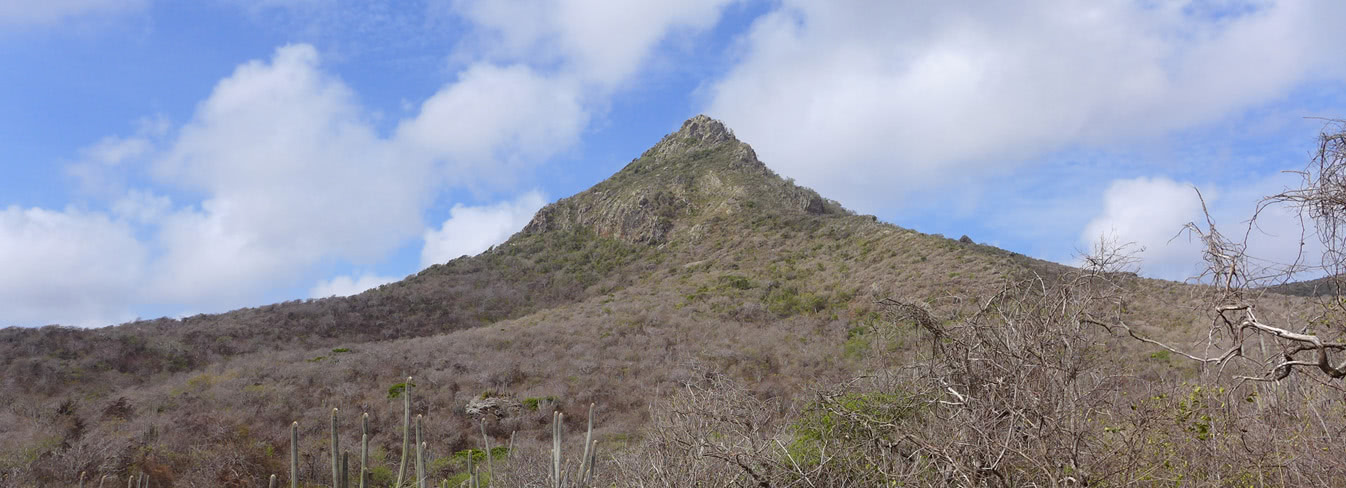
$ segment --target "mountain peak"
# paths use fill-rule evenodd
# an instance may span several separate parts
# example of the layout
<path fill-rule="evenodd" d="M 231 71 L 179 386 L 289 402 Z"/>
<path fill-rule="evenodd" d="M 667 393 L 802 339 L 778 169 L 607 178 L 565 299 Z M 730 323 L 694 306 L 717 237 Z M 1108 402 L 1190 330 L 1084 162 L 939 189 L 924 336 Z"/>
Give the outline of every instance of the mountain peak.
<path fill-rule="evenodd" d="M 694 141 L 699 145 L 714 145 L 731 141 L 738 142 L 732 132 L 720 121 L 703 114 L 699 114 L 685 121 L 679 131 L 666 136 L 665 140 L 672 138 Z"/>
<path fill-rule="evenodd" d="M 706 221 L 714 218 L 766 212 L 778 213 L 827 214 L 847 213 L 840 205 L 777 175 L 758 159 L 752 148 L 735 137 L 732 131 L 721 122 L 705 115 L 697 115 L 684 122 L 679 130 L 666 135 L 656 144 L 611 177 L 585 191 L 547 206 L 540 210 L 522 232 L 526 234 L 577 228 L 589 229 L 600 235 L 637 243 L 662 244 L 681 229 L 698 232 Z"/>
<path fill-rule="evenodd" d="M 659 142 L 644 153 L 640 159 L 655 159 L 662 160 L 690 155 L 706 155 L 709 150 L 728 149 L 734 156 L 723 162 L 736 165 L 743 169 L 749 169 L 766 174 L 771 172 L 757 158 L 751 147 L 737 139 L 731 130 L 720 121 L 701 114 L 686 120 L 678 131 L 667 134 Z"/>

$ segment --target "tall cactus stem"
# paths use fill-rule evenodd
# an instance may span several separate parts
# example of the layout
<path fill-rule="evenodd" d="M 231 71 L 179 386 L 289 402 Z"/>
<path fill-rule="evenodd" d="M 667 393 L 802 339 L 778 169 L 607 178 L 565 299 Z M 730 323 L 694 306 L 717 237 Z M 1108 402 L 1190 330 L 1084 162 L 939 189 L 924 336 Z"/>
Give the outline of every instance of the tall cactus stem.
<path fill-rule="evenodd" d="M 349 488 L 349 479 L 348 464 L 349 452 L 343 452 L 341 458 L 341 467 L 339 488 Z"/>
<path fill-rule="evenodd" d="M 581 459 L 580 470 L 580 475 L 581 481 L 587 479 L 587 474 L 590 468 L 590 459 L 593 425 L 593 416 L 595 404 L 591 403 L 588 413 L 588 420 L 584 448 L 584 452 Z"/>
<path fill-rule="evenodd" d="M 359 484 L 359 488 L 366 488 L 368 465 L 368 434 L 369 416 L 365 412 L 362 417 L 362 428 L 360 464 Z"/>
<path fill-rule="evenodd" d="M 269 479 L 268 488 L 277 488 L 277 486 L 278 480 L 276 475 L 272 474 Z"/>
<path fill-rule="evenodd" d="M 563 422 L 564 414 L 559 412 L 554 412 L 553 421 L 553 438 L 552 461 L 552 470 L 553 486 L 558 488 L 562 485 L 561 440 L 563 433 Z"/>
<path fill-rule="evenodd" d="M 586 486 L 591 486 L 596 470 L 595 466 L 596 462 L 597 440 L 593 440 L 591 446 L 593 448 L 589 452 L 588 467 L 583 481 Z"/>
<path fill-rule="evenodd" d="M 428 443 L 423 442 L 419 445 L 418 452 L 418 467 L 417 472 L 418 476 L 418 480 L 417 484 L 418 488 L 426 488 L 426 474 L 423 468 L 425 464 L 425 460 L 428 455 Z"/>
<path fill-rule="evenodd" d="M 417 414 L 415 425 L 416 457 L 416 481 L 415 486 L 418 488 L 424 488 L 424 444 L 422 441 L 422 416 Z"/>
<path fill-rule="evenodd" d="M 489 436 L 487 436 L 485 424 L 485 416 L 480 421 L 480 428 L 483 439 L 486 459 L 487 463 L 487 487 L 490 487 L 494 480 L 495 476 L 493 468 L 492 451 Z"/>
<path fill-rule="evenodd" d="M 340 479 L 339 449 L 338 426 L 338 409 L 333 407 L 331 415 L 331 451 L 333 488 L 340 488 L 340 484 L 338 480 Z"/>
<path fill-rule="evenodd" d="M 291 488 L 299 488 L 298 467 L 299 463 L 298 448 L 298 422 L 296 421 L 291 424 L 291 451 L 290 480 Z"/>
<path fill-rule="evenodd" d="M 476 469 L 475 460 L 472 455 L 467 456 L 468 464 L 468 471 L 469 477 L 467 485 L 470 488 L 473 486 L 473 482 L 476 477 Z"/>
<path fill-rule="evenodd" d="M 403 488 L 406 472 L 407 457 L 411 448 L 410 443 L 410 423 L 411 401 L 410 397 L 413 377 L 408 377 L 405 383 L 402 392 L 404 399 L 403 436 L 402 453 L 395 488 Z"/>

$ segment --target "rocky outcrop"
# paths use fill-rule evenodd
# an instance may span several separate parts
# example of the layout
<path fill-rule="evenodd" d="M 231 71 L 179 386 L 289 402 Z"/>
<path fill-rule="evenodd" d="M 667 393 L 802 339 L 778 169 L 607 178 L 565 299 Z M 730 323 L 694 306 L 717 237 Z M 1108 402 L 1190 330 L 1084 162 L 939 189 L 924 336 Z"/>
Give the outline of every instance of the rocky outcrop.
<path fill-rule="evenodd" d="M 523 230 L 526 234 L 585 227 L 600 235 L 630 242 L 657 245 L 666 242 L 679 228 L 696 226 L 687 219 L 717 213 L 732 214 L 747 211 L 776 211 L 799 212 L 815 215 L 846 212 L 837 203 L 824 199 L 815 192 L 778 176 L 759 160 L 751 147 L 737 139 L 723 123 L 704 115 L 699 115 L 684 122 L 679 130 L 666 136 L 611 178 L 584 192 L 547 206 L 540 210 Z"/>

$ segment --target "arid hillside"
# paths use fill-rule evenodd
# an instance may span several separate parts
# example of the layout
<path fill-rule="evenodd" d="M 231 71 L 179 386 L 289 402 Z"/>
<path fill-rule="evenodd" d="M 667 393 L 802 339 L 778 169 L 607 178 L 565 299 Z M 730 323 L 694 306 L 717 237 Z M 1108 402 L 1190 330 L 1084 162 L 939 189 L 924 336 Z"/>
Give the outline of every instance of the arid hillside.
<path fill-rule="evenodd" d="M 851 211 L 774 173 L 717 120 L 693 117 L 606 181 L 543 208 L 521 232 L 481 255 L 461 258 L 352 297 L 287 302 L 213 315 L 143 321 L 90 331 L 58 326 L 0 331 L 0 486 L 73 485 L 82 471 L 95 476 L 147 472 L 158 486 L 264 486 L 267 475 L 289 473 L 289 424 L 299 420 L 303 478 L 322 482 L 330 476 L 327 418 L 332 408 L 341 408 L 344 446 L 359 446 L 358 412 L 370 413 L 373 475 L 384 487 L 399 465 L 402 405 L 395 385 L 414 376 L 415 413 L 423 414 L 433 480 L 463 475 L 465 450 L 480 447 L 479 413 L 468 403 L 494 398 L 485 426 L 495 445 L 506 445 L 514 433 L 522 450 L 548 442 L 552 410 L 566 412 L 569 433 L 582 433 L 585 410 L 593 403 L 598 413 L 595 436 L 600 450 L 617 458 L 644 448 L 664 401 L 709 378 L 733 382 L 763 408 L 786 416 L 798 413 L 824 389 L 876 371 L 890 371 L 932 347 L 917 323 L 894 315 L 885 298 L 920 303 L 952 315 L 968 313 L 1019 280 L 1037 280 L 1045 289 L 1079 270 L 983 245 L 905 229 Z M 1129 298 L 1117 316 L 1148 335 L 1183 346 L 1197 342 L 1210 327 L 1203 287 L 1120 275 L 1109 276 Z M 1103 334 L 1089 367 L 1120 371 L 1119 376 L 1171 385 L 1196 377 L 1198 364 L 1118 334 Z M 1294 321 L 1309 313 L 1300 298 L 1275 297 L 1261 311 L 1266 320 Z"/>

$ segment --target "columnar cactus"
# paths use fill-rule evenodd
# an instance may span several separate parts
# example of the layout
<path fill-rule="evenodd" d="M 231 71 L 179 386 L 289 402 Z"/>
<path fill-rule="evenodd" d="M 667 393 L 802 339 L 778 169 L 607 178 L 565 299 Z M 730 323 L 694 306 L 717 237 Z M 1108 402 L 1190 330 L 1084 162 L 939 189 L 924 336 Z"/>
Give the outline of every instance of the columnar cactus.
<path fill-rule="evenodd" d="M 398 488 L 402 488 L 404 484 L 408 451 L 410 450 L 410 411 L 411 413 L 410 399 L 412 384 L 412 377 L 408 377 L 404 386 L 402 393 L 404 398 L 403 437 L 402 453 L 399 468 L 397 480 L 395 486 Z"/>
<path fill-rule="evenodd" d="M 298 473 L 298 422 L 296 421 L 291 424 L 291 465 L 290 474 L 291 488 L 299 488 Z"/>
<path fill-rule="evenodd" d="M 339 447 L 338 424 L 338 409 L 333 407 L 331 415 L 331 452 L 333 488 L 340 488 L 340 481 Z"/>
<path fill-rule="evenodd" d="M 334 486 L 339 486 L 339 488 L 349 488 L 348 465 L 349 452 L 343 452 L 341 458 L 340 479 L 340 483 L 334 483 Z"/>
<path fill-rule="evenodd" d="M 495 479 L 494 469 L 493 471 L 492 451 L 489 437 L 486 433 L 485 422 L 485 416 L 480 421 L 480 427 L 483 439 L 483 443 L 486 455 L 487 467 L 487 474 L 488 478 L 487 485 L 489 488 Z"/>
<path fill-rule="evenodd" d="M 422 440 L 422 416 L 417 414 L 415 425 L 416 459 L 416 479 L 415 486 L 418 488 L 424 488 L 425 473 L 424 466 L 424 443 Z"/>
<path fill-rule="evenodd" d="M 559 488 L 562 486 L 561 437 L 563 437 L 563 419 L 564 415 L 560 411 L 554 412 L 553 419 L 553 427 L 552 432 L 553 436 L 552 463 L 552 482 L 554 487 Z"/>
<path fill-rule="evenodd" d="M 364 413 L 362 417 L 361 455 L 360 462 L 359 488 L 366 488 L 366 484 L 368 469 L 368 432 L 369 418 L 368 413 Z"/>

